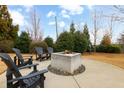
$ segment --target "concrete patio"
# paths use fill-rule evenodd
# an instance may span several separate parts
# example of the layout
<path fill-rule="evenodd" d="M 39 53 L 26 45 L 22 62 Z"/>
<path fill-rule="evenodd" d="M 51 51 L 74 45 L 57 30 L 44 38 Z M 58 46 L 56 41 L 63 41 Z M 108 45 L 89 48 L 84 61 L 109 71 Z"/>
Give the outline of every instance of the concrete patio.
<path fill-rule="evenodd" d="M 73 76 L 63 76 L 54 74 L 50 72 L 49 72 L 45 74 L 46 78 L 45 83 L 45 88 L 80 88 L 78 87 L 83 88 L 115 88 L 124 87 L 124 69 L 122 69 L 116 66 L 109 64 L 101 62 L 100 62 L 93 60 L 86 59 L 82 59 L 82 64 L 86 67 L 86 71 L 81 74 Z M 41 62 L 35 61 L 33 62 L 35 63 L 39 63 L 38 70 L 45 68 L 49 65 L 51 61 L 49 60 Z M 0 87 L 2 88 L 6 88 L 6 72 L 1 75 L 0 76 Z M 32 69 L 25 69 L 20 71 L 24 75 L 30 71 Z"/>

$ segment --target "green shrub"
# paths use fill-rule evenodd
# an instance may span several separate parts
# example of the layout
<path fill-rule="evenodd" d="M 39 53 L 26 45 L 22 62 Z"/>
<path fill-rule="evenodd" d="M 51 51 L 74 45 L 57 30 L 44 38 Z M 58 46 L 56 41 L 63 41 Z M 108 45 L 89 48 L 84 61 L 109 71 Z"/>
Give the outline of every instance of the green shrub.
<path fill-rule="evenodd" d="M 84 51 L 88 50 L 88 46 L 90 43 L 90 38 L 87 25 L 84 26 L 83 32 L 79 31 L 80 30 L 76 31 L 73 21 L 70 26 L 70 28 L 69 32 L 66 31 L 60 34 L 54 46 L 55 47 L 55 51 L 62 51 L 67 50 L 81 53 L 86 52 Z"/>
<path fill-rule="evenodd" d="M 68 32 L 64 32 L 60 34 L 59 38 L 58 38 L 56 43 L 55 46 L 55 51 L 59 51 L 60 52 L 61 51 L 68 50 L 76 52 L 83 53 L 85 51 L 86 51 L 88 44 L 88 40 L 87 39 L 82 32 L 78 31 L 77 31 L 73 33 Z"/>
<path fill-rule="evenodd" d="M 48 36 L 48 38 L 47 36 L 44 40 L 44 42 L 46 42 L 49 47 L 53 47 L 54 43 L 53 45 L 53 39 L 52 38 Z"/>
<path fill-rule="evenodd" d="M 121 50 L 120 46 L 116 45 L 111 45 L 113 44 L 106 46 L 102 45 L 98 45 L 96 48 L 97 53 L 98 52 L 111 53 L 120 53 L 121 51 Z"/>
<path fill-rule="evenodd" d="M 88 41 L 86 37 L 85 38 L 84 34 L 79 31 L 78 31 L 74 33 L 74 39 L 73 37 L 74 41 L 74 50 L 72 51 L 82 53 L 85 51 L 86 51 L 88 45 Z"/>
<path fill-rule="evenodd" d="M 37 47 L 41 47 L 45 50 L 43 51 L 47 51 L 47 47 L 48 47 L 47 43 L 43 41 L 32 41 L 30 45 L 30 53 L 34 53 L 34 48 Z"/>
<path fill-rule="evenodd" d="M 107 47 L 103 45 L 97 45 L 96 48 L 96 52 L 106 52 L 106 49 Z"/>
<path fill-rule="evenodd" d="M 73 39 L 72 35 L 68 32 L 64 32 L 60 34 L 56 42 L 55 47 L 55 51 L 60 52 L 61 51 L 68 50 L 72 51 L 74 46 Z"/>
<path fill-rule="evenodd" d="M 121 51 L 121 50 L 120 46 L 116 45 L 109 45 L 107 48 L 107 52 L 110 53 L 120 53 Z"/>
<path fill-rule="evenodd" d="M 22 32 L 20 36 L 21 37 L 18 37 L 15 43 L 15 47 L 21 50 L 22 53 L 28 53 L 29 52 L 29 48 L 31 43 L 31 39 L 28 34 L 29 33 L 23 32 Z"/>
<path fill-rule="evenodd" d="M 5 52 L 12 52 L 12 48 L 14 47 L 14 42 L 10 40 L 4 40 L 0 41 L 0 49 L 4 51 Z"/>

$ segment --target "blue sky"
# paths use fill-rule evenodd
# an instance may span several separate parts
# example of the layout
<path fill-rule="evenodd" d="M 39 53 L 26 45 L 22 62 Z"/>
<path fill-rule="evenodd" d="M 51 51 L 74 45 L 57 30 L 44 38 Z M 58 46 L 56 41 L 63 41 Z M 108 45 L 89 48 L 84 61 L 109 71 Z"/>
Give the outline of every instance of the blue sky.
<path fill-rule="evenodd" d="M 77 25 L 74 26 L 78 29 L 82 30 L 85 23 L 87 24 L 89 29 L 91 40 L 92 41 L 93 41 L 93 37 L 92 33 L 93 29 L 93 21 L 92 16 L 95 9 L 98 13 L 98 14 L 101 13 L 107 15 L 111 15 L 112 13 L 116 13 L 115 7 L 114 9 L 113 6 L 101 5 L 103 6 L 89 6 L 85 5 L 81 6 L 77 5 L 73 6 L 53 5 L 38 5 L 34 6 L 30 5 L 31 6 L 22 5 L 18 6 L 14 5 L 9 5 L 8 8 L 12 18 L 13 18 L 13 23 L 15 24 L 19 24 L 20 28 L 19 34 L 22 30 L 23 31 L 28 27 L 30 27 L 30 22 L 31 24 L 30 18 L 31 12 L 34 8 L 35 9 L 40 19 L 40 23 L 41 31 L 43 35 L 43 39 L 44 38 L 48 36 L 52 37 L 55 41 L 56 37 L 55 22 L 55 18 L 53 17 L 57 16 L 58 22 L 58 30 L 60 34 L 63 30 L 63 29 L 68 30 L 69 28 L 69 26 L 72 21 Z M 108 25 L 110 21 L 108 18 L 103 18 L 101 19 L 100 20 L 100 30 L 98 34 L 98 38 L 97 42 L 98 44 L 101 40 L 103 36 L 108 28 Z M 122 31 L 124 30 L 123 28 L 123 24 L 121 23 L 115 22 L 113 26 L 113 36 L 112 41 L 115 42 L 116 42 L 116 40 L 119 36 Z"/>

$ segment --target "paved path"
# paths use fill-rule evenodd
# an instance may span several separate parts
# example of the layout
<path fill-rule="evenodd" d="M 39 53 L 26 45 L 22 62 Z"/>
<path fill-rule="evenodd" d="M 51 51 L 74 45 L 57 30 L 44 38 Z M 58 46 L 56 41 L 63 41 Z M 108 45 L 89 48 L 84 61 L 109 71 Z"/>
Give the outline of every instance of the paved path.
<path fill-rule="evenodd" d="M 46 76 L 45 85 L 46 88 L 79 88 L 77 87 L 86 88 L 95 88 L 93 87 L 97 88 L 101 87 L 102 88 L 106 88 L 113 87 L 111 88 L 118 87 L 124 87 L 124 69 L 122 69 L 118 67 L 114 66 L 110 64 L 105 63 L 96 61 L 94 60 L 84 59 L 83 58 L 82 63 L 86 68 L 86 71 L 83 73 L 79 75 L 73 76 L 75 77 L 69 76 L 63 76 L 54 74 L 50 72 L 46 73 L 45 76 Z M 0 75 L 0 87 L 6 87 L 6 79 L 5 75 L 7 74 L 3 73 L 4 74 Z M 36 62 L 34 63 L 39 63 L 40 65 L 38 67 L 39 70 L 46 67 L 50 64 L 50 61 L 46 61 L 42 62 Z M 21 73 L 24 75 L 30 71 L 32 69 L 28 69 L 24 70 L 21 70 Z"/>

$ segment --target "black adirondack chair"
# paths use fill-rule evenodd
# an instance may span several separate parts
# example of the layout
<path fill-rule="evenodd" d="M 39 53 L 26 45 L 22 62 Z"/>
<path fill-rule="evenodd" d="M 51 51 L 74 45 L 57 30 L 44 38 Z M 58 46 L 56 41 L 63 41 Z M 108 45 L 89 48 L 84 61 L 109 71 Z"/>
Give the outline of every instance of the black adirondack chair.
<path fill-rule="evenodd" d="M 41 59 L 39 60 L 41 61 L 46 58 L 47 58 L 47 56 L 44 52 L 42 47 L 35 47 L 36 59 L 37 60 Z"/>
<path fill-rule="evenodd" d="M 52 47 L 48 47 L 47 50 L 47 59 L 50 58 L 51 60 L 51 55 L 53 52 L 53 48 Z"/>
<path fill-rule="evenodd" d="M 32 64 L 33 58 L 32 60 L 32 56 L 23 56 L 21 55 L 21 51 L 20 50 L 16 48 L 12 48 L 12 49 L 16 54 L 15 58 L 14 56 L 14 61 L 17 66 L 19 67 L 24 66 L 28 64 Z M 17 59 L 18 59 L 18 60 L 17 61 Z"/>
<path fill-rule="evenodd" d="M 42 71 L 37 71 L 37 68 L 36 68 L 38 64 L 27 65 L 19 68 L 20 67 L 17 67 L 9 55 L 5 53 L 0 53 L 0 56 L 4 62 L 7 66 L 8 67 L 6 75 L 7 81 L 7 88 L 32 88 L 39 87 L 43 88 L 44 86 L 44 82 L 45 78 L 44 73 L 48 72 L 48 70 L 46 69 L 40 70 Z M 21 72 L 20 74 L 20 69 L 29 68 L 27 67 L 32 67 L 33 65 L 34 69 L 30 74 L 29 74 L 25 76 L 22 76 Z"/>

